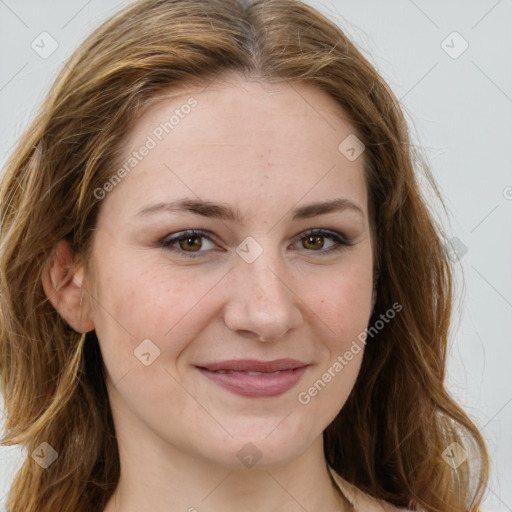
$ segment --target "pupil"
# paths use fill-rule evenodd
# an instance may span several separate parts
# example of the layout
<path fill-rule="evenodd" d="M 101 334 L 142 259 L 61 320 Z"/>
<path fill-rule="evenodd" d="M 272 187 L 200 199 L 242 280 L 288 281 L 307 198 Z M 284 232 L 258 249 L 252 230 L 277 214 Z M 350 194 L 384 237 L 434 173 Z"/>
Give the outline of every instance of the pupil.
<path fill-rule="evenodd" d="M 317 235 L 312 235 L 307 238 L 307 244 L 310 244 L 314 246 L 316 245 L 316 247 L 314 248 L 321 248 L 322 243 L 321 240 L 322 237 Z M 319 246 L 318 244 L 320 244 L 320 247 Z"/>

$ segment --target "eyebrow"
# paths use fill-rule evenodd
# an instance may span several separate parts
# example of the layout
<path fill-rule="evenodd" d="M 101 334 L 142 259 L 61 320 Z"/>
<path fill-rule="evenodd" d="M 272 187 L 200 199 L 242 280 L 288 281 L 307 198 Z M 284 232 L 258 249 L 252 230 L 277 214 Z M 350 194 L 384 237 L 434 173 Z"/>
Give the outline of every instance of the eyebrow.
<path fill-rule="evenodd" d="M 162 202 L 142 208 L 136 215 L 136 217 L 144 217 L 159 212 L 188 212 L 205 217 L 219 219 L 233 222 L 242 223 L 243 216 L 238 209 L 225 204 L 207 201 L 192 199 L 181 199 L 173 202 Z M 353 211 L 364 217 L 364 212 L 360 207 L 350 200 L 345 198 L 340 198 L 323 202 L 317 202 L 302 206 L 292 210 L 292 220 L 300 220 L 334 212 Z"/>

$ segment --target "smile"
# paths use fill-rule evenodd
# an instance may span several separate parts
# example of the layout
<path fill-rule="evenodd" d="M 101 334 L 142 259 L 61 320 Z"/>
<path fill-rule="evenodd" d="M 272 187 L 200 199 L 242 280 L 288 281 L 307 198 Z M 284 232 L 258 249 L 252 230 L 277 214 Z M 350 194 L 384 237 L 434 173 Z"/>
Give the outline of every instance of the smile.
<path fill-rule="evenodd" d="M 280 360 L 272 362 L 263 362 L 244 360 L 240 360 L 195 367 L 208 379 L 221 387 L 237 395 L 252 398 L 268 398 L 281 395 L 293 388 L 301 379 L 309 365 L 295 360 Z"/>

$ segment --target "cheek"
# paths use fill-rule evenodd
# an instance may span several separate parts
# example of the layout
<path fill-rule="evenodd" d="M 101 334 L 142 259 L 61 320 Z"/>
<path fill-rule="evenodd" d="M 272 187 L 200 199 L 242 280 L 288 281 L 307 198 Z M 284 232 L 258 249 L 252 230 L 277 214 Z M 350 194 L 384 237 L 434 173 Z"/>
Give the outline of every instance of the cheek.
<path fill-rule="evenodd" d="M 372 310 L 372 295 L 373 291 L 371 265 L 359 265 L 347 266 L 343 269 L 337 269 L 330 273 L 317 274 L 316 278 L 312 279 L 307 276 L 296 280 L 297 293 L 314 313 L 325 327 L 326 334 L 331 336 L 334 344 L 346 341 L 348 337 L 355 336 L 367 326 Z"/>
<path fill-rule="evenodd" d="M 196 268 L 188 268 L 174 269 L 164 262 L 148 262 L 131 254 L 131 258 L 104 258 L 111 263 L 102 267 L 97 274 L 98 284 L 94 318 L 96 333 L 104 348 L 106 361 L 111 354 L 110 360 L 119 360 L 121 354 L 125 354 L 127 359 L 144 339 L 150 339 L 160 350 L 168 355 L 180 352 L 183 348 L 178 341 L 194 336 L 190 329 L 198 330 L 208 319 L 208 314 L 204 308 L 210 292 L 223 274 L 201 272 Z"/>
<path fill-rule="evenodd" d="M 308 417 L 315 418 L 315 424 L 320 425 L 324 428 L 332 422 L 344 406 L 354 386 L 358 376 L 364 353 L 364 343 L 358 339 L 358 335 L 363 332 L 366 325 L 367 317 L 355 311 L 356 317 L 349 317 L 350 311 L 345 311 L 346 315 L 336 326 L 336 335 L 323 337 L 323 356 L 316 369 L 309 379 L 305 379 L 297 393 L 296 398 L 299 407 Z M 336 315 L 332 315 L 332 321 L 334 325 Z"/>
<path fill-rule="evenodd" d="M 319 288 L 315 295 L 311 300 L 310 305 L 318 317 L 316 324 L 324 335 L 319 336 L 317 343 L 322 357 L 317 369 L 310 379 L 304 381 L 297 394 L 297 403 L 321 424 L 326 425 L 331 423 L 343 407 L 355 384 L 364 354 L 364 333 L 371 315 L 371 295 L 372 289 L 371 280 L 363 273 L 355 274 L 338 275 L 336 279 L 325 280 L 325 288 Z"/>
<path fill-rule="evenodd" d="M 315 380 L 305 384 L 301 390 L 304 394 L 304 400 L 299 396 L 299 402 L 304 405 L 311 401 L 310 407 L 318 414 L 336 413 L 344 404 L 357 378 L 364 353 L 364 336 L 372 311 L 372 296 L 373 288 L 371 259 L 369 255 L 342 269 L 337 269 L 330 275 L 326 275 L 318 279 L 313 295 L 309 286 L 309 306 L 316 316 L 317 333 L 323 332 L 317 341 L 323 352 L 321 363 L 315 375 Z M 304 279 L 301 292 L 305 298 L 308 288 L 308 279 Z"/>

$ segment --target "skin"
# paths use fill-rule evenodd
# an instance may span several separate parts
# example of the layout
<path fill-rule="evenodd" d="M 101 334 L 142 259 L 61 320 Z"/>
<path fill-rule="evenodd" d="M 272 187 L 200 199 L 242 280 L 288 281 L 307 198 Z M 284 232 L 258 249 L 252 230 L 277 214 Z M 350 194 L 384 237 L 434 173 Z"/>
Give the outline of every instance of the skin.
<path fill-rule="evenodd" d="M 79 332 L 96 331 L 107 371 L 107 382 L 121 458 L 121 479 L 105 511 L 278 511 L 349 510 L 349 505 L 331 481 L 323 455 L 322 433 L 343 406 L 355 382 L 362 358 L 362 349 L 306 406 L 300 403 L 297 396 L 317 381 L 367 326 L 375 299 L 373 288 L 373 250 L 368 213 L 368 199 L 363 170 L 364 155 L 351 162 L 337 149 L 340 142 L 355 131 L 335 101 L 322 91 L 308 84 L 269 84 L 230 73 L 206 87 L 190 87 L 152 105 L 132 128 L 124 146 L 125 158 L 142 145 L 155 128 L 192 96 L 199 102 L 102 201 L 89 262 L 69 276 L 65 272 L 72 259 L 67 246 L 62 242 L 42 279 L 47 295 L 63 317 Z M 273 398 L 246 398 L 227 391 L 203 376 L 194 365 L 243 358 L 267 360 L 293 357 L 310 365 L 299 383 L 292 390 Z M 243 222 L 204 217 L 188 212 L 163 211 L 138 217 L 137 212 L 150 205 L 185 198 L 209 200 L 239 208 Z M 300 206 L 340 198 L 349 199 L 363 212 L 348 209 L 292 221 L 290 211 Z M 353 244 L 330 254 L 320 254 L 337 243 L 326 235 L 309 243 L 304 231 L 315 228 L 342 232 Z M 201 229 L 212 235 L 212 242 L 202 237 L 190 244 L 174 242 L 175 252 L 158 244 L 162 239 L 188 229 Z M 160 356 L 146 367 L 133 353 L 145 338 L 159 348 Z M 249 264 L 235 250 L 250 235 L 260 246 L 263 252 Z M 262 456 L 252 468 L 242 464 L 236 453 L 251 442 Z M 199 258 L 186 258 L 193 250 L 199 246 Z"/>

